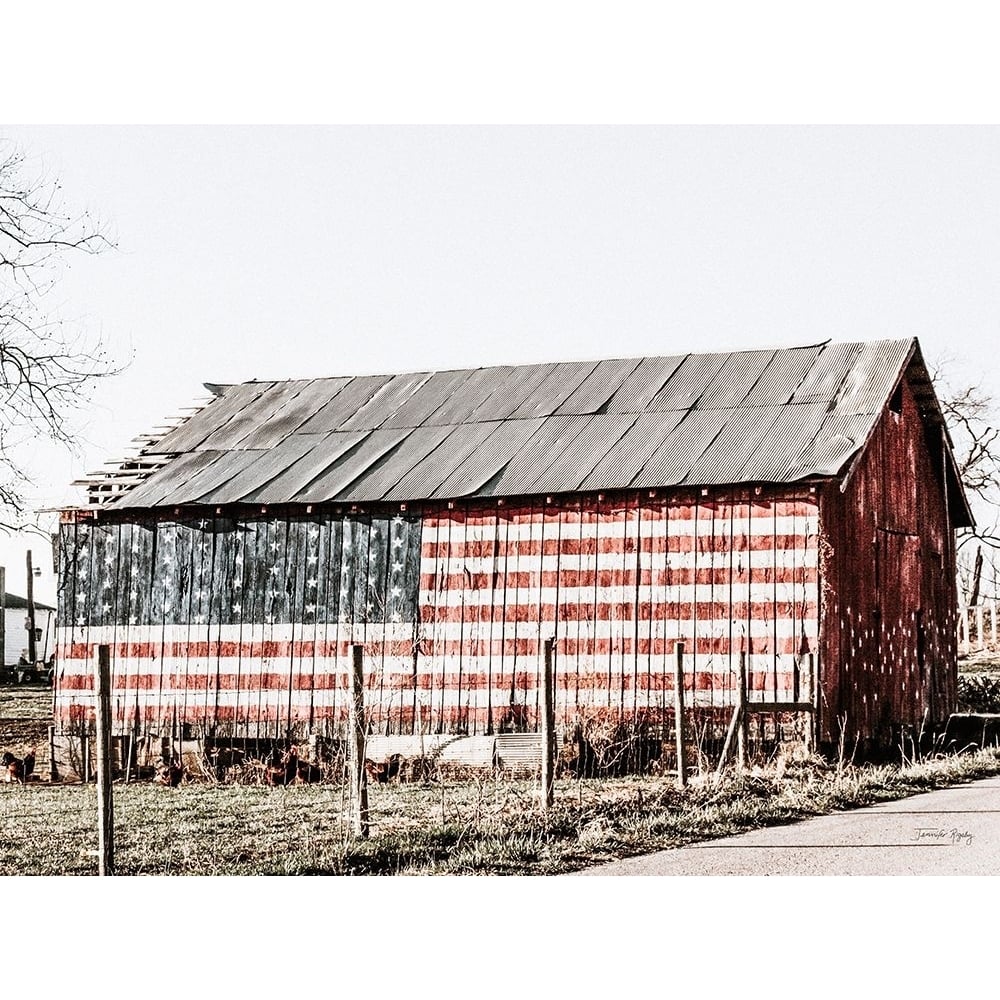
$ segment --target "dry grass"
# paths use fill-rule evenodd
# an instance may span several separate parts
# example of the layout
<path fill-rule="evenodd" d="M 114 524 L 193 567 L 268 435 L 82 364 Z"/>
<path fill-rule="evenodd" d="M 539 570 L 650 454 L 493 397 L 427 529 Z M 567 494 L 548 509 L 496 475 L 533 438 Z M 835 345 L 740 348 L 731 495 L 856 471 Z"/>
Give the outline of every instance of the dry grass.
<path fill-rule="evenodd" d="M 334 785 L 270 788 L 222 784 L 184 784 L 178 790 L 150 784 L 118 785 L 115 790 L 117 862 L 120 874 L 192 875 L 333 874 L 546 874 L 571 871 L 590 864 L 890 799 L 1000 773 L 1000 750 L 991 750 L 958 756 L 942 757 L 905 767 L 834 767 L 817 760 L 782 760 L 739 777 L 731 773 L 718 782 L 706 777 L 680 793 L 668 776 L 557 782 L 555 807 L 547 816 L 538 809 L 537 787 L 531 782 L 492 779 L 456 784 L 371 786 L 372 838 L 361 842 L 349 836 L 344 788 Z M 94 874 L 96 792 L 93 786 L 38 784 L 0 786 L 0 874 Z"/>

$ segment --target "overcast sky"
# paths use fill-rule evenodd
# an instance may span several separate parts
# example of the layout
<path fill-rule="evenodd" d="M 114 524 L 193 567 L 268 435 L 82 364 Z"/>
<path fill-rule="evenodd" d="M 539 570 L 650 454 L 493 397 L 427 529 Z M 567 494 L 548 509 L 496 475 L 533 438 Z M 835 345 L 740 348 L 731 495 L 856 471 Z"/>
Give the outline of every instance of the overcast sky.
<path fill-rule="evenodd" d="M 80 502 L 71 480 L 126 452 L 132 439 L 204 394 L 202 383 L 720 350 L 840 339 L 918 336 L 929 359 L 954 355 L 958 374 L 973 374 L 1000 398 L 996 343 L 1000 322 L 1000 129 L 993 127 L 501 127 L 16 127 L 0 132 L 21 146 L 37 170 L 59 175 L 68 207 L 87 208 L 102 218 L 118 240 L 118 250 L 74 262 L 57 287 L 59 309 L 104 343 L 127 370 L 96 387 L 93 409 L 80 420 L 80 455 L 38 449 L 34 501 L 43 506 Z M 24 543 L 19 538 L 0 547 L 10 570 L 8 590 L 23 592 Z M 39 593 L 51 595 L 48 563 Z"/>

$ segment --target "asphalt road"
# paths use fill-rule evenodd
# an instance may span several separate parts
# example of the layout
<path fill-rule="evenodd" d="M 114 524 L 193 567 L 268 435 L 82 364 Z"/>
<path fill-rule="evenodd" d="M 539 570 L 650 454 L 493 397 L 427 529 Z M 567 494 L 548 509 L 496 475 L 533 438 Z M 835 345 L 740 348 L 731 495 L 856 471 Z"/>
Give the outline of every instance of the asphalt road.
<path fill-rule="evenodd" d="M 1000 875 L 1000 778 L 992 778 L 866 808 L 830 815 L 602 865 L 575 874 L 586 875 Z"/>

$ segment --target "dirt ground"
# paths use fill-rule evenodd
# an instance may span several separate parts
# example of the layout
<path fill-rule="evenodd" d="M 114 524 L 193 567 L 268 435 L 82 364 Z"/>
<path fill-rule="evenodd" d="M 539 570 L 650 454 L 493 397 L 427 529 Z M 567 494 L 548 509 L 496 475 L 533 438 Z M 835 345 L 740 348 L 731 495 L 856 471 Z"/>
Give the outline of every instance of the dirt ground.
<path fill-rule="evenodd" d="M 52 689 L 47 683 L 18 685 L 0 685 L 0 753 L 8 750 L 18 757 L 23 757 L 30 749 L 36 752 L 36 774 L 47 774 L 48 748 L 48 730 L 52 717 Z"/>

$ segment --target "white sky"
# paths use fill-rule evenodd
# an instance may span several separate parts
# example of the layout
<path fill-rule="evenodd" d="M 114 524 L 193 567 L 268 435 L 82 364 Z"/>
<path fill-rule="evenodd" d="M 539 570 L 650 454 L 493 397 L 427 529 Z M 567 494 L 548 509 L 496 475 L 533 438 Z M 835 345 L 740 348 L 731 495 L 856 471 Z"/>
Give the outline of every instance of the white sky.
<path fill-rule="evenodd" d="M 1000 184 L 1000 129 L 993 127 L 616 126 L 606 127 L 42 127 L 16 126 L 3 130 L 63 183 L 67 204 L 90 209 L 108 222 L 120 249 L 74 262 L 57 287 L 63 315 L 79 319 L 128 369 L 99 385 L 81 428 L 80 455 L 40 449 L 35 468 L 40 505 L 79 501 L 69 482 L 128 449 L 131 439 L 204 394 L 200 383 L 730 349 L 835 339 L 918 336 L 929 359 L 949 354 L 1000 397 L 1000 373 L 993 345 L 1000 330 Z M 16 546 L 7 558 L 13 591 L 25 557 Z M 40 595 L 51 585 L 51 566 L 45 562 Z"/>

